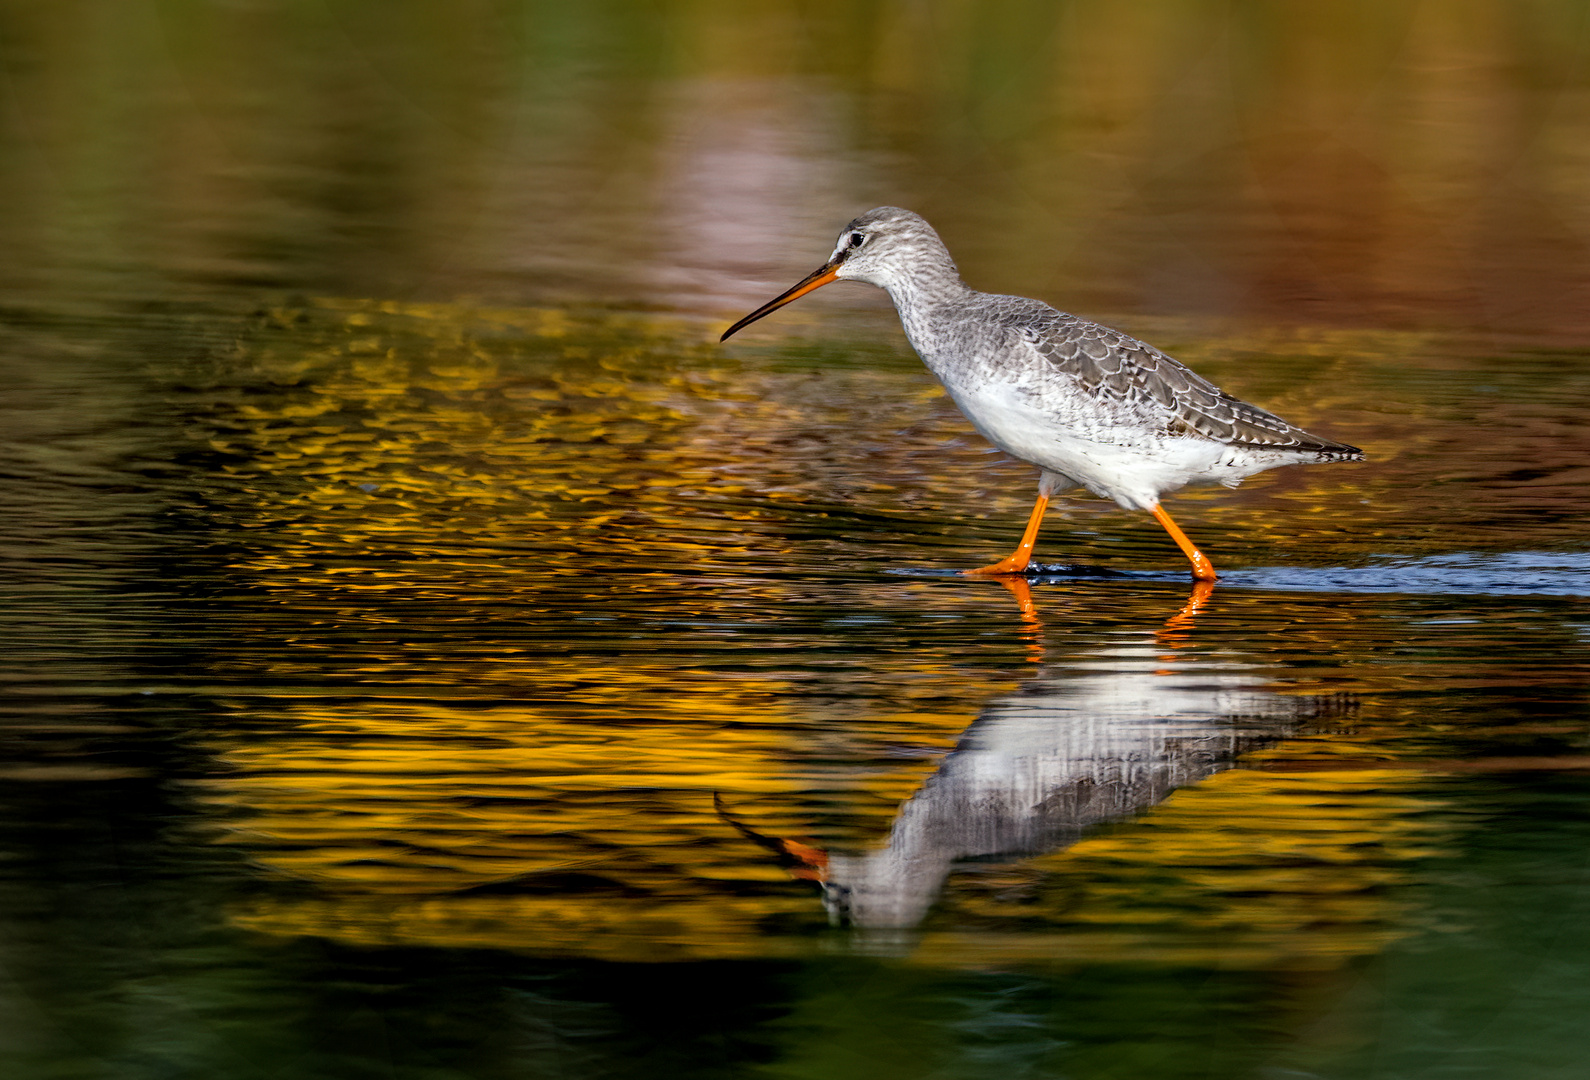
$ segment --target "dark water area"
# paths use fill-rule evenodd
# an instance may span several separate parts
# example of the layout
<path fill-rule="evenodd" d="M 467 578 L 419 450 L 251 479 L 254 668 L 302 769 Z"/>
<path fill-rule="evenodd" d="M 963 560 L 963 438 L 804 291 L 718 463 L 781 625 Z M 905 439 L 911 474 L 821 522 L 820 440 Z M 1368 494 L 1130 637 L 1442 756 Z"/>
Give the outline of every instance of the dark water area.
<path fill-rule="evenodd" d="M 1539 4 L 1397 5 L 947 5 L 13 5 L 0 8 L 0 252 L 0 628 L 0 1072 L 9 1077 L 837 1077 L 1558 1078 L 1590 1061 L 1590 542 L 1590 260 L 1590 87 L 1580 6 Z M 718 346 L 723 327 L 818 265 L 846 219 L 877 202 L 916 207 L 938 225 L 972 285 L 1038 296 L 1151 340 L 1234 394 L 1366 451 L 1366 463 L 1287 469 L 1167 501 L 1222 574 L 1206 591 L 1152 519 L 1083 497 L 1053 507 L 1025 583 L 957 576 L 1010 550 L 1031 503 L 1034 470 L 990 451 L 911 353 L 880 293 L 828 288 Z"/>

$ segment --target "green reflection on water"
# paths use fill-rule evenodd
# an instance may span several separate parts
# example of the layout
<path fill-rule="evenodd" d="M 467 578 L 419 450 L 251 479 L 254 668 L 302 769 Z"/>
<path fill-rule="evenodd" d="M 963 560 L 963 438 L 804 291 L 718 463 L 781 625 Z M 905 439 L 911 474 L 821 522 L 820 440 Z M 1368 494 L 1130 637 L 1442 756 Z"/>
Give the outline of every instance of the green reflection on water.
<path fill-rule="evenodd" d="M 1441 328 L 1458 326 L 1582 336 L 1590 106 L 1584 8 L 1571 0 L 1433 5 L 1403 1 L 1313 8 L 1274 0 L 1121 5 L 1098 0 L 1010 0 L 985 13 L 963 4 L 492 3 L 223 5 L 177 2 L 19 6 L 8 15 L 12 108 L 0 125 L 1 245 L 9 278 L 137 293 L 285 286 L 351 295 L 638 301 L 725 315 L 814 264 L 835 226 L 880 201 L 908 205 L 939 225 L 975 287 L 1037 295 L 1086 312 L 1131 311 Z"/>

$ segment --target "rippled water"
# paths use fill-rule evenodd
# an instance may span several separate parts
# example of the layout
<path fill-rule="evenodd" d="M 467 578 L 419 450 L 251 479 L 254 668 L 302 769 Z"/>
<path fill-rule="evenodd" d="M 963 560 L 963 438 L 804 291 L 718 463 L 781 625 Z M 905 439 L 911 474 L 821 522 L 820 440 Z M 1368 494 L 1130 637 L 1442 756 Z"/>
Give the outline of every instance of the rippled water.
<path fill-rule="evenodd" d="M 951 4 L 921 25 L 879 8 L 877 56 L 845 52 L 842 12 L 809 11 L 806 45 L 782 45 L 771 16 L 489 14 L 389 27 L 357 5 L 286 23 L 244 4 L 185 22 L 163 7 L 71 29 L 19 14 L 6 151 L 15 198 L 0 227 L 12 288 L 0 309 L 0 620 L 0 1063 L 15 1077 L 1570 1077 L 1583 1070 L 1590 962 L 1590 544 L 1590 368 L 1578 296 L 1582 89 L 1555 42 L 1584 40 L 1564 4 L 1501 8 L 1359 20 L 1307 65 L 1288 61 L 1318 27 L 1232 9 L 1225 32 L 1120 27 L 1103 7 L 1066 7 L 1069 29 L 1108 40 L 1085 101 L 1065 74 L 1045 114 L 1027 94 L 1063 39 L 985 72 L 985 47 L 1031 36 L 1050 9 L 1019 4 L 959 45 Z M 1222 574 L 1212 593 L 1189 586 L 1184 559 L 1150 518 L 1081 497 L 1052 508 L 1027 584 L 958 577 L 1010 549 L 1030 507 L 1034 475 L 983 445 L 906 348 L 890 313 L 812 298 L 719 347 L 721 329 L 823 257 L 831 231 L 877 192 L 939 204 L 973 283 L 1117 305 L 1112 321 L 1166 348 L 1233 393 L 1366 451 L 1366 464 L 1292 469 L 1169 501 Z M 1225 113 L 1205 99 L 1212 56 L 1247 49 L 1328 141 L 1293 155 L 1300 132 L 1245 90 Z M 1482 196 L 1448 187 L 1476 145 L 1441 124 L 1510 131 L 1525 163 Z M 1067 214 L 1124 175 L 1143 185 L 1111 209 L 1116 244 L 1083 244 L 1093 219 L 1011 224 L 1040 189 Z M 124 132 L 66 69 L 116 75 L 148 172 L 94 166 L 125 159 Z M 1387 233 L 1354 216 L 1378 184 L 1342 147 L 1370 145 L 1414 209 L 1384 209 Z M 1269 220 L 1222 163 L 1241 124 L 1259 189 L 1292 193 Z M 1158 41 L 1181 91 L 1135 84 L 1116 61 Z M 927 38 L 951 66 L 924 85 L 899 58 Z M 1511 121 L 1456 108 L 1501 85 L 1521 104 Z M 1371 92 L 1366 56 L 1396 40 L 1398 78 Z M 1512 223 L 1513 254 L 1442 222 Z M 1507 49 L 1534 60 L 1535 82 L 1495 75 Z M 1181 187 L 1154 178 L 1165 160 L 1205 162 Z M 188 168 L 168 191 L 155 146 Z M 1294 226 L 1308 257 L 1275 261 Z"/>
<path fill-rule="evenodd" d="M 9 1008 L 43 1015 L 9 1052 L 19 1063 L 124 1061 L 130 1070 L 239 1070 L 252 1052 L 322 1070 L 413 1052 L 464 1068 L 701 1069 L 762 1061 L 801 1076 L 900 1055 L 901 1069 L 1051 1068 L 1227 1076 L 1265 1063 L 1367 1076 L 1418 1047 L 1510 1057 L 1513 1028 L 1468 1026 L 1470 1012 L 1523 1009 L 1540 1053 L 1576 1054 L 1587 813 L 1584 689 L 1590 567 L 1573 543 L 1586 498 L 1573 484 L 1586 378 L 1560 354 L 1494 354 L 1373 333 L 1287 337 L 1286 411 L 1369 449 L 1371 465 L 1295 470 L 1176 505 L 1226 577 L 1200 604 L 1172 545 L 1145 519 L 1079 500 L 1053 514 L 1039 556 L 1056 564 L 1025 588 L 948 574 L 1010 545 L 1031 490 L 1029 471 L 985 452 L 903 346 L 886 337 L 713 348 L 708 324 L 641 315 L 322 301 L 235 314 L 196 308 L 15 323 L 6 399 L 9 521 L 5 910 L 15 957 Z M 1183 348 L 1242 394 L 1250 339 L 1203 339 Z"/>

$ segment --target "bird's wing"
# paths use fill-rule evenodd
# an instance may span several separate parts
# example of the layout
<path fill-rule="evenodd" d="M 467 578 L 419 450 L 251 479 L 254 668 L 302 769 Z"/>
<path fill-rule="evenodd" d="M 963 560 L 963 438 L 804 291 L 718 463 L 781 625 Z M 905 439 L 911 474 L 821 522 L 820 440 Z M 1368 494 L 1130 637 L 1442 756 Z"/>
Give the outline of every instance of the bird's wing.
<path fill-rule="evenodd" d="M 1166 431 L 1176 434 L 1199 434 L 1218 441 L 1263 449 L 1282 449 L 1342 456 L 1362 456 L 1357 448 L 1315 436 L 1271 413 L 1230 396 L 1165 353 L 1120 332 L 1050 308 L 1049 317 L 1021 323 L 1019 334 L 1050 364 L 1076 378 L 1089 394 L 1163 417 Z"/>

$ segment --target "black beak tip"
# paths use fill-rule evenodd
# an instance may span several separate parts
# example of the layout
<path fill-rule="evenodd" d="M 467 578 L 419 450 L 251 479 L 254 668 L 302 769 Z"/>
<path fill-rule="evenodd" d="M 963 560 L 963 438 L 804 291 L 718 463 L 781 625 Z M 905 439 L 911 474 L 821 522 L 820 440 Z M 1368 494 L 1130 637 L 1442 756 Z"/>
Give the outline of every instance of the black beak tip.
<path fill-rule="evenodd" d="M 741 319 L 727 328 L 720 337 L 720 343 L 726 342 L 731 337 L 751 323 L 764 313 L 760 311 L 751 315 Z"/>
<path fill-rule="evenodd" d="M 721 344 L 739 330 L 762 318 L 795 299 L 837 278 L 838 263 L 843 260 L 835 259 L 824 265 L 790 289 L 739 320 L 728 328 L 719 339 Z"/>

